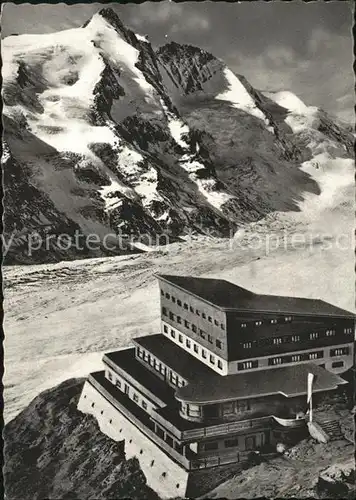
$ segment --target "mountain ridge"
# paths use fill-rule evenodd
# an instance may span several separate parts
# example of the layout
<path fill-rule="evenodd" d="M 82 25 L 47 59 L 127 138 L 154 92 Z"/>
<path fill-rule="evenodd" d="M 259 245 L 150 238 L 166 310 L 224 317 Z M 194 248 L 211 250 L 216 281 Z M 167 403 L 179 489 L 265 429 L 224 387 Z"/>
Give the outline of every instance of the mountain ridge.
<path fill-rule="evenodd" d="M 146 235 L 148 239 L 164 233 L 172 240 L 183 237 L 192 232 L 227 237 L 232 235 L 242 224 L 258 220 L 273 211 L 298 211 L 305 192 L 317 195 L 320 191 L 317 183 L 301 166 L 312 158 L 315 147 L 328 141 L 328 154 L 346 156 L 351 154 L 352 135 L 318 109 L 311 118 L 311 107 L 304 106 L 299 115 L 278 103 L 278 98 L 258 92 L 243 76 L 234 74 L 220 59 L 197 47 L 171 42 L 154 50 L 147 39 L 127 28 L 110 8 L 103 8 L 81 27 L 50 34 L 9 36 L 3 42 L 3 94 L 5 123 L 4 144 L 12 154 L 2 162 L 9 173 L 15 162 L 28 173 L 24 182 L 41 192 L 54 206 L 57 218 L 66 217 L 83 234 L 97 234 L 101 240 L 108 234 Z M 16 215 L 15 200 L 10 195 L 5 216 L 5 232 L 9 238 L 15 227 L 29 238 L 37 226 L 31 213 Z M 54 246 L 50 252 L 27 256 L 23 244 L 10 249 L 7 258 L 10 263 L 54 261 L 67 256 Z M 51 212 L 43 206 L 44 215 L 48 220 L 48 230 L 57 235 L 58 229 Z M 102 245 L 94 251 L 88 249 L 87 256 L 111 254 Z M 293 123 L 304 120 L 308 125 L 302 131 L 289 125 L 291 114 Z M 112 253 L 125 253 L 118 237 Z M 67 258 L 81 255 L 73 247 Z"/>

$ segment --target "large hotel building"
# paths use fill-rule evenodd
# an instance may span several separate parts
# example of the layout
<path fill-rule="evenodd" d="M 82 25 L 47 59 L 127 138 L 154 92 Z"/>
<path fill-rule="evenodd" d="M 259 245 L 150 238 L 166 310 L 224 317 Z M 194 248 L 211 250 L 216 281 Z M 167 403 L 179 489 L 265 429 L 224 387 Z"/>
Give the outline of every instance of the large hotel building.
<path fill-rule="evenodd" d="M 78 407 L 81 411 L 95 415 L 103 431 L 116 440 L 125 440 L 126 454 L 138 457 L 149 484 L 163 497 L 188 495 L 191 472 L 244 461 L 253 451 L 267 449 L 288 433 L 305 424 L 308 373 L 312 373 L 314 405 L 339 392 L 346 382 L 341 375 L 353 366 L 355 315 L 321 300 L 257 294 L 224 280 L 170 275 L 158 275 L 161 315 L 161 333 L 134 338 L 132 347 L 103 355 L 104 370 L 91 374 L 84 386 Z"/>

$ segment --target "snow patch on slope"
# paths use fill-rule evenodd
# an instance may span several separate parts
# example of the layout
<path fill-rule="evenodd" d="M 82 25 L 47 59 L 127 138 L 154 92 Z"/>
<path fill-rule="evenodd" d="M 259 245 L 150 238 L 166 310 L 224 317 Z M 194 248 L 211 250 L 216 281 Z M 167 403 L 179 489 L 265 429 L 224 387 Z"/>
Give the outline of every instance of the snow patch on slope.
<path fill-rule="evenodd" d="M 138 40 L 145 43 L 149 43 L 149 42 L 146 36 L 142 36 L 142 35 L 136 33 L 135 35 L 137 39 Z"/>
<path fill-rule="evenodd" d="M 105 53 L 110 54 L 110 57 L 113 62 L 123 69 L 127 69 L 134 75 L 134 79 L 147 94 L 148 98 L 155 96 L 155 91 L 151 84 L 147 82 L 141 70 L 136 67 L 138 61 L 139 51 L 128 43 L 118 35 L 117 31 L 98 13 L 94 15 L 87 27 L 89 31 L 93 30 L 98 39 L 101 48 Z"/>
<path fill-rule="evenodd" d="M 105 127 L 92 126 L 89 122 L 89 113 L 94 101 L 94 90 L 105 67 L 101 54 L 105 53 L 120 70 L 122 78 L 128 80 L 127 84 L 132 86 L 132 81 L 139 86 L 146 101 L 156 104 L 156 91 L 146 80 L 143 74 L 136 66 L 140 52 L 126 42 L 100 14 L 95 14 L 86 27 L 67 30 L 51 34 L 11 36 L 4 39 L 2 52 L 4 57 L 2 70 L 4 81 L 15 80 L 21 61 L 32 69 L 41 64 L 44 78 L 49 87 L 37 96 L 44 112 L 30 113 L 20 105 L 5 106 L 7 113 L 11 116 L 22 114 L 27 118 L 31 131 L 39 138 L 59 151 L 67 151 L 92 156 L 87 144 L 94 142 L 111 142 L 112 133 Z"/>
<path fill-rule="evenodd" d="M 220 210 L 225 203 L 234 197 L 222 191 L 217 190 L 217 181 L 213 178 L 205 178 L 201 179 L 196 173 L 200 170 L 206 170 L 206 166 L 198 159 L 200 148 L 198 142 L 195 146 L 196 154 L 190 152 L 190 147 L 186 139 L 188 137 L 190 130 L 187 124 L 186 124 L 179 118 L 169 111 L 167 107 L 161 99 L 161 104 L 168 122 L 169 129 L 174 140 L 185 152 L 181 157 L 179 161 L 180 166 L 189 174 L 189 178 L 196 184 L 198 189 L 202 195 L 206 198 L 210 205 Z"/>
<path fill-rule="evenodd" d="M 353 185 L 354 179 L 354 163 L 352 159 L 338 158 L 333 158 L 326 152 L 315 155 L 311 160 L 302 163 L 302 170 L 311 175 L 317 182 L 321 191 L 321 195 L 314 195 L 310 193 L 306 193 L 303 200 L 298 206 L 304 214 L 314 218 L 321 212 L 328 208 L 336 207 L 345 200 L 344 190 Z"/>
<path fill-rule="evenodd" d="M 253 99 L 235 74 L 230 70 L 231 69 L 226 68 L 224 70 L 224 75 L 227 80 L 228 84 L 228 89 L 222 93 L 217 95 L 214 99 L 227 101 L 231 103 L 235 108 L 240 109 L 260 119 L 267 125 L 269 125 L 269 122 L 262 111 L 257 107 Z"/>
<path fill-rule="evenodd" d="M 312 128 L 319 108 L 312 106 L 306 106 L 294 93 L 287 91 L 282 91 L 276 93 L 270 92 L 266 92 L 265 95 L 281 106 L 288 110 L 289 113 L 285 120 L 285 121 L 291 128 L 294 133 L 300 132 L 306 129 Z"/>

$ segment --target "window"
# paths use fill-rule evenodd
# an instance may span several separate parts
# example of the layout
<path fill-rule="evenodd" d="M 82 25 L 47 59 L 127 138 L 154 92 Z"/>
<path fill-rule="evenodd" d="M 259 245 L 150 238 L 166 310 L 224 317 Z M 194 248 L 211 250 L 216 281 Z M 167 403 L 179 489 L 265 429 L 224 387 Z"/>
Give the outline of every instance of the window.
<path fill-rule="evenodd" d="M 118 378 L 116 382 L 116 387 L 121 388 L 121 382 Z"/>
<path fill-rule="evenodd" d="M 299 362 L 301 360 L 301 356 L 299 355 L 293 355 L 291 359 L 293 363 L 294 362 Z"/>
<path fill-rule="evenodd" d="M 186 303 L 184 303 L 184 309 L 188 310 L 188 304 Z"/>
<path fill-rule="evenodd" d="M 199 330 L 199 334 L 204 340 L 206 337 L 206 332 L 201 329 Z"/>
<path fill-rule="evenodd" d="M 220 326 L 222 330 L 225 330 L 225 326 L 222 322 L 220 325 Z"/>
<path fill-rule="evenodd" d="M 277 365 L 282 364 L 282 358 L 280 357 L 274 357 L 276 358 L 271 358 L 268 360 L 268 364 L 271 365 Z"/>
<path fill-rule="evenodd" d="M 147 404 L 143 399 L 141 403 L 141 404 L 143 408 L 143 409 L 147 410 Z"/>
<path fill-rule="evenodd" d="M 173 440 L 170 436 L 166 435 L 166 443 L 171 447 L 173 447 Z"/>
<path fill-rule="evenodd" d="M 189 348 L 191 347 L 191 341 L 188 339 L 186 339 L 186 347 Z"/>
<path fill-rule="evenodd" d="M 213 342 L 213 337 L 212 336 L 208 334 L 208 342 L 212 344 Z"/>
<path fill-rule="evenodd" d="M 139 399 L 137 394 L 135 392 L 133 395 L 133 401 L 138 402 Z"/>
<path fill-rule="evenodd" d="M 258 367 L 258 360 L 250 360 L 252 361 L 247 361 L 239 363 L 238 364 L 238 370 L 242 370 L 254 368 Z"/>
<path fill-rule="evenodd" d="M 197 344 L 194 344 L 194 352 L 199 353 L 199 349 Z"/>
<path fill-rule="evenodd" d="M 313 340 L 318 338 L 319 334 L 316 332 L 311 333 L 309 335 L 309 339 Z"/>
<path fill-rule="evenodd" d="M 198 417 L 201 415 L 200 406 L 192 404 L 188 404 L 187 407 L 189 417 L 190 416 Z"/>
<path fill-rule="evenodd" d="M 173 296 L 172 295 L 171 299 L 174 304 L 176 301 L 175 297 Z"/>
<path fill-rule="evenodd" d="M 190 308 L 190 312 L 194 313 L 194 309 L 191 305 Z"/>
<path fill-rule="evenodd" d="M 108 373 L 108 378 L 111 382 L 112 378 L 112 375 L 110 371 L 106 372 Z"/>
<path fill-rule="evenodd" d="M 292 317 L 290 316 L 288 316 L 284 318 L 286 322 L 290 322 L 292 319 Z"/>
<path fill-rule="evenodd" d="M 170 299 L 170 294 L 168 293 L 166 293 L 165 296 L 167 299 Z"/>
<path fill-rule="evenodd" d="M 192 330 L 195 334 L 197 332 L 197 328 L 193 323 L 192 325 Z"/>
<path fill-rule="evenodd" d="M 277 324 L 277 319 L 271 319 L 270 322 L 272 324 Z"/>
<path fill-rule="evenodd" d="M 335 356 L 348 355 L 349 353 L 349 347 L 340 347 L 342 348 L 331 349 L 330 352 L 330 356 Z"/>
<path fill-rule="evenodd" d="M 245 342 L 247 343 L 243 343 L 243 348 L 248 349 L 252 347 L 252 343 L 250 342 Z"/>
<path fill-rule="evenodd" d="M 182 320 L 180 316 L 177 316 L 177 323 L 180 324 L 182 323 Z"/>
<path fill-rule="evenodd" d="M 163 439 L 164 439 L 164 433 L 163 429 L 158 426 L 156 428 L 156 434 Z M 153 460 L 152 462 L 154 462 Z"/>
<path fill-rule="evenodd" d="M 218 360 L 217 363 L 218 368 L 220 369 L 224 368 L 223 367 L 221 360 Z"/>
<path fill-rule="evenodd" d="M 150 357 L 149 362 L 149 363 L 153 368 L 155 365 L 155 361 L 156 361 L 154 357 Z"/>
<path fill-rule="evenodd" d="M 160 367 L 160 372 L 163 376 L 164 374 L 165 376 L 166 370 L 165 366 L 161 364 Z"/>
<path fill-rule="evenodd" d="M 234 439 L 225 440 L 224 442 L 224 446 L 228 448 L 230 447 L 234 447 L 238 446 L 238 438 L 234 438 Z"/>
<path fill-rule="evenodd" d="M 172 372 L 170 374 L 170 381 L 175 385 L 177 385 L 178 381 L 178 378 L 176 374 Z"/>
<path fill-rule="evenodd" d="M 337 361 L 332 363 L 332 368 L 339 368 L 344 366 L 344 362 L 342 361 Z"/>
<path fill-rule="evenodd" d="M 181 344 L 182 342 L 183 344 L 183 337 L 180 333 L 178 336 L 178 339 Z"/>
<path fill-rule="evenodd" d="M 161 295 L 164 296 L 165 294 L 163 290 L 161 288 Z"/>
<path fill-rule="evenodd" d="M 207 356 L 206 353 L 206 352 L 203 348 L 202 350 L 202 356 L 205 360 Z"/>
<path fill-rule="evenodd" d="M 273 338 L 273 343 L 274 345 L 278 345 L 282 343 L 282 338 Z"/>
<path fill-rule="evenodd" d="M 168 333 L 168 329 L 167 325 L 164 325 L 163 328 L 164 333 L 168 334 L 166 333 Z"/>
<path fill-rule="evenodd" d="M 295 335 L 293 336 L 292 337 L 292 342 L 296 342 L 300 341 L 300 337 L 299 335 Z"/>
<path fill-rule="evenodd" d="M 232 402 L 227 402 L 223 404 L 223 413 L 226 414 L 230 414 L 234 413 L 234 403 Z"/>
<path fill-rule="evenodd" d="M 335 330 L 327 330 L 326 332 L 326 336 L 328 337 L 335 336 L 336 332 Z"/>
<path fill-rule="evenodd" d="M 350 328 L 345 328 L 344 331 L 344 333 L 348 334 L 352 333 L 352 330 L 354 329 Z"/>
<path fill-rule="evenodd" d="M 172 328 L 171 330 L 171 337 L 174 338 L 176 337 L 175 332 Z"/>
<path fill-rule="evenodd" d="M 247 324 L 246 326 L 246 323 L 241 323 L 241 328 L 246 328 Z"/>
<path fill-rule="evenodd" d="M 154 359 L 154 369 L 155 367 L 156 371 L 160 371 L 160 366 L 161 366 L 160 362 L 156 359 Z"/>
<path fill-rule="evenodd" d="M 196 315 L 200 316 L 200 312 L 197 308 L 195 312 L 196 314 Z"/>
<path fill-rule="evenodd" d="M 316 359 L 321 358 L 323 357 L 323 353 L 322 351 L 319 351 L 315 352 L 309 353 L 309 359 L 312 360 Z"/>
<path fill-rule="evenodd" d="M 167 309 L 164 307 L 162 307 L 162 314 L 165 316 L 167 316 Z"/>
<path fill-rule="evenodd" d="M 262 321 L 256 321 L 255 324 L 257 326 L 261 326 L 262 325 Z"/>
<path fill-rule="evenodd" d="M 178 298 L 177 303 L 177 305 L 181 307 L 182 305 L 181 299 L 180 301 Z"/>
<path fill-rule="evenodd" d="M 169 312 L 169 316 L 170 320 L 174 321 L 175 317 L 173 313 L 171 312 Z"/>
<path fill-rule="evenodd" d="M 210 451 L 217 450 L 218 448 L 218 443 L 216 442 L 213 442 L 209 443 L 203 443 L 203 445 L 202 445 L 205 451 Z"/>
<path fill-rule="evenodd" d="M 214 322 L 215 325 L 218 326 L 219 326 L 219 324 L 218 320 L 215 319 Z"/>
<path fill-rule="evenodd" d="M 210 316 L 208 316 L 208 321 L 211 322 L 212 322 L 212 317 Z"/>
<path fill-rule="evenodd" d="M 210 362 L 211 364 L 215 364 L 215 357 L 212 355 L 210 355 Z"/>
<path fill-rule="evenodd" d="M 222 347 L 222 342 L 218 339 L 216 339 L 216 345 L 220 350 Z"/>
<path fill-rule="evenodd" d="M 150 357 L 150 355 L 145 351 L 144 350 L 144 355 L 143 357 L 144 361 L 149 361 Z"/>
<path fill-rule="evenodd" d="M 189 329 L 189 323 L 186 319 L 184 322 L 184 324 L 185 328 Z"/>
<path fill-rule="evenodd" d="M 205 320 L 206 318 L 206 314 L 204 313 L 202 313 L 202 316 Z"/>

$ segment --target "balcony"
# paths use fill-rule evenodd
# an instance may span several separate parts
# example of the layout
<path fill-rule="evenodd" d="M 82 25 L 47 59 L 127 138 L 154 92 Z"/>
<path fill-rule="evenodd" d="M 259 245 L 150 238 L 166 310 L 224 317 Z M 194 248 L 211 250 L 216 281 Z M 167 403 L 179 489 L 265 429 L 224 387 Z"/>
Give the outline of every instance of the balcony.
<path fill-rule="evenodd" d="M 105 377 L 104 372 L 97 372 L 89 375 L 88 382 L 114 407 L 122 414 L 146 436 L 173 460 L 182 466 L 185 470 L 192 470 L 213 467 L 219 465 L 245 461 L 251 452 L 229 452 L 214 456 L 201 457 L 189 449 L 187 445 L 182 447 L 182 454 L 171 446 L 163 439 L 155 433 L 155 424 L 150 418 L 148 414 L 138 406 L 123 393 L 109 382 Z M 176 434 L 190 440 L 201 437 L 218 435 L 234 431 L 236 426 L 231 429 L 231 424 L 220 426 L 215 426 L 208 428 L 195 429 L 191 428 L 182 432 L 177 430 Z M 159 417 L 162 421 L 162 426 L 168 428 L 167 422 L 164 418 Z M 252 429 L 254 424 L 248 425 L 240 428 Z M 195 424 L 189 424 L 189 421 L 184 423 L 191 427 Z M 219 432 L 214 432 L 214 428 L 219 428 Z M 242 422 L 236 422 L 233 424 L 245 424 Z"/>
<path fill-rule="evenodd" d="M 273 425 L 273 421 L 271 416 L 267 416 L 246 420 L 236 421 L 212 425 L 207 425 L 190 422 L 180 417 L 177 412 L 167 407 L 158 409 L 153 411 L 153 418 L 168 430 L 181 441 L 186 442 L 209 437 L 222 436 L 246 430 L 267 428 Z"/>

